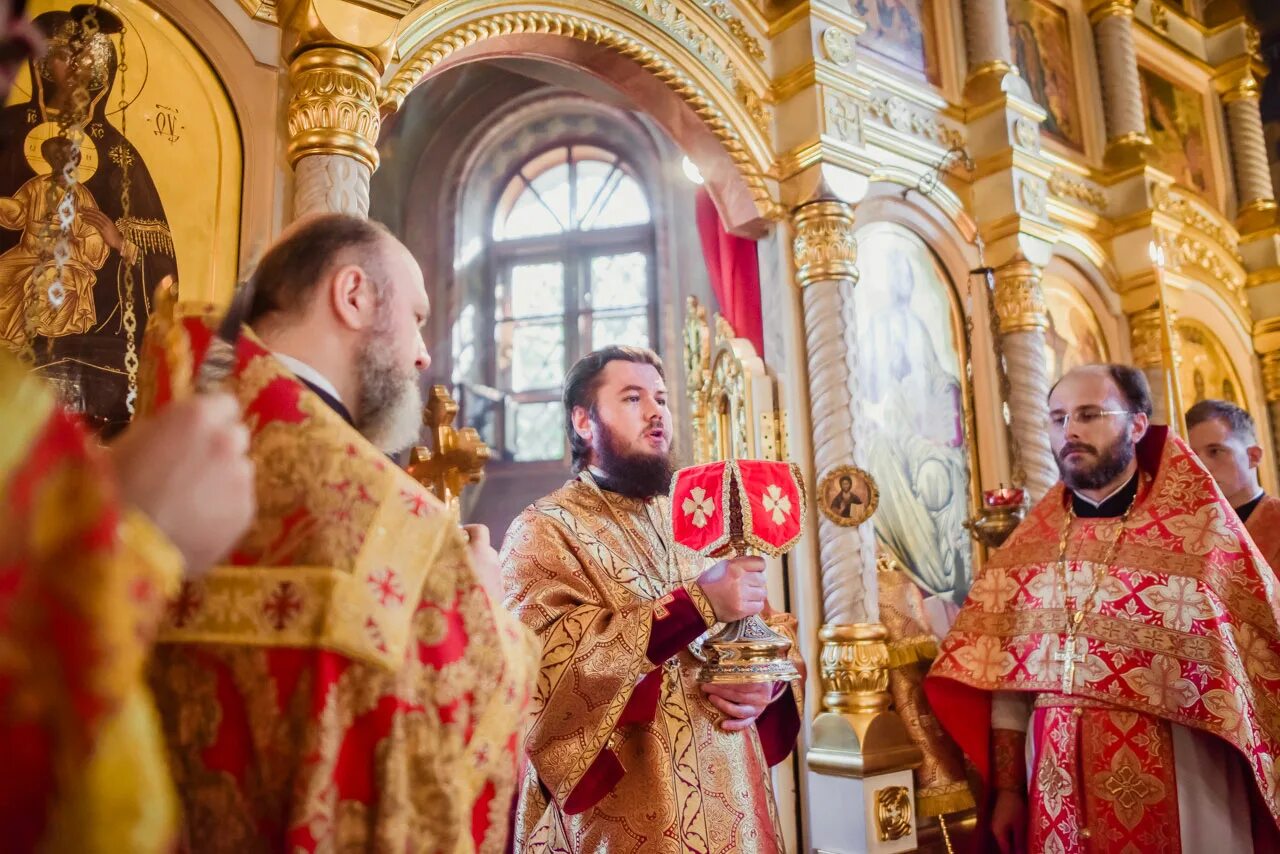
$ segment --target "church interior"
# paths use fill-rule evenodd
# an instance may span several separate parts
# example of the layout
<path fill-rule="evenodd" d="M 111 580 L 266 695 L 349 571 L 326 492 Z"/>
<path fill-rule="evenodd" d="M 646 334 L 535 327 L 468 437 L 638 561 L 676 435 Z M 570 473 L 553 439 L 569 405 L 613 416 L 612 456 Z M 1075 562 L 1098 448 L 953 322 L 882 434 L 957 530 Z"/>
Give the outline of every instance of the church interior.
<path fill-rule="evenodd" d="M 950 851 L 974 819 L 963 763 L 922 703 L 921 677 L 988 554 L 1059 477 L 1044 420 L 1050 385 L 1075 365 L 1114 361 L 1140 367 L 1152 387 L 1156 421 L 1182 432 L 1182 412 L 1206 397 L 1228 400 L 1251 412 L 1260 428 L 1262 486 L 1280 491 L 1280 74 L 1280 4 L 1261 0 L 101 0 L 30 0 L 27 14 L 52 26 L 92 15 L 105 38 L 83 63 L 89 107 L 78 168 L 76 238 L 63 275 L 70 297 L 26 326 L 45 185 L 66 165 L 53 104 L 57 84 L 30 67 L 19 74 L 0 119 L 0 324 L 8 350 L 27 351 L 66 404 L 107 436 L 129 422 L 139 393 L 139 346 L 161 282 L 176 281 L 179 312 L 225 307 L 268 243 L 296 218 L 323 210 L 363 214 L 390 227 L 420 262 L 433 310 L 423 332 L 432 362 L 421 383 L 439 405 L 427 414 L 422 448 L 401 461 L 456 499 L 463 518 L 501 535 L 525 506 L 571 478 L 561 396 L 565 370 L 586 352 L 612 344 L 652 347 L 664 360 L 682 464 L 739 458 L 796 462 L 812 507 L 797 547 L 768 563 L 770 598 L 796 615 L 809 677 L 799 750 L 774 770 L 774 786 L 789 851 Z"/>

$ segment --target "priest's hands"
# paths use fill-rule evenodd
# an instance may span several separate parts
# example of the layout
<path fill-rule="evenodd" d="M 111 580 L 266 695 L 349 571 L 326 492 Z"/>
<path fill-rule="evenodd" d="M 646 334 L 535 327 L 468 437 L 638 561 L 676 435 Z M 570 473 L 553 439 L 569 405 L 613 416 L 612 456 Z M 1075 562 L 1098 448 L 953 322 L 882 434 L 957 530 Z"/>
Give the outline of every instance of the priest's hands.
<path fill-rule="evenodd" d="M 1027 849 L 1027 831 L 1029 820 L 1026 798 L 1023 794 L 1005 789 L 999 789 L 996 795 L 991 818 L 991 831 L 1002 854 L 1023 854 Z"/>
<path fill-rule="evenodd" d="M 701 574 L 697 581 L 713 610 L 717 619 L 723 622 L 731 622 L 759 614 L 765 605 L 767 589 L 764 575 L 765 565 L 763 558 L 756 556 L 743 556 L 720 561 Z"/>
<path fill-rule="evenodd" d="M 484 524 L 469 524 L 462 527 L 468 541 L 467 548 L 473 570 L 477 579 L 484 588 L 495 607 L 503 602 L 504 594 L 498 553 L 491 545 L 489 529 Z"/>
<path fill-rule="evenodd" d="M 249 526 L 256 510 L 253 464 L 247 455 L 250 434 L 241 420 L 238 402 L 228 394 L 196 395 L 132 424 L 108 449 L 123 501 L 147 515 L 185 557 L 187 575 L 203 573 L 228 553 Z"/>
<path fill-rule="evenodd" d="M 775 683 L 751 684 L 715 684 L 705 683 L 700 686 L 710 703 L 726 717 L 720 725 L 723 730 L 733 732 L 746 729 L 754 724 L 756 720 L 765 710 L 774 697 Z"/>

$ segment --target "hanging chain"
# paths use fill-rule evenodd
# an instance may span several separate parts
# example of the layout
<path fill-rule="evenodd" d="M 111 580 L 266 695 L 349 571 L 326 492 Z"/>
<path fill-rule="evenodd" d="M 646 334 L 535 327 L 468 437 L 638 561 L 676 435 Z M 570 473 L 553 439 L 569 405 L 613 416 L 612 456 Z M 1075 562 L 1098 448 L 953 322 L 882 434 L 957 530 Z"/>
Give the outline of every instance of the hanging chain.
<path fill-rule="evenodd" d="M 96 5 L 88 8 L 78 24 L 72 23 L 66 37 L 68 51 L 66 80 L 59 83 L 68 93 L 66 102 L 57 111 L 58 137 L 67 141 L 66 159 L 60 173 L 51 172 L 45 203 L 51 214 L 50 220 L 39 224 L 36 229 L 39 256 L 30 293 L 26 295 L 25 318 L 26 342 L 20 357 L 29 366 L 34 366 L 36 359 L 34 344 L 39 326 L 42 298 L 54 312 L 62 307 L 68 297 L 63 278 L 64 269 L 71 257 L 72 231 L 77 214 L 76 191 L 85 128 L 90 117 L 89 85 L 95 71 L 93 45 L 101 36 Z M 35 73 L 41 73 L 40 63 L 36 63 Z"/>
<path fill-rule="evenodd" d="M 122 324 L 126 334 L 126 350 L 124 363 L 127 377 L 126 407 L 130 417 L 134 414 L 138 391 L 137 383 L 139 364 L 136 341 L 137 335 L 137 321 L 134 296 L 134 266 L 127 251 L 129 226 L 131 215 L 130 201 L 131 173 L 134 158 L 128 148 L 126 74 L 128 68 L 126 50 L 126 40 L 127 30 L 121 30 L 118 74 L 120 97 L 119 104 L 121 143 L 112 153 L 112 158 L 121 170 L 121 218 L 116 222 L 122 237 L 120 252 Z"/>

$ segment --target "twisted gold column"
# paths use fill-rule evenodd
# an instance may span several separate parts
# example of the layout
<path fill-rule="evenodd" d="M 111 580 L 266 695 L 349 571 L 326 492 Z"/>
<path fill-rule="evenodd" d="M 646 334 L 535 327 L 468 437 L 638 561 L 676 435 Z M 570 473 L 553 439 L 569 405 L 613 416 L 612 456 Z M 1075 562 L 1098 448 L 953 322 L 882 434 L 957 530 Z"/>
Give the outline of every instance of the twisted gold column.
<path fill-rule="evenodd" d="M 1009 383 L 1010 428 L 1016 445 L 1014 467 L 1022 472 L 1033 502 L 1043 496 L 1059 478 L 1048 437 L 1047 400 L 1050 388 L 1045 336 L 1048 325 L 1048 316 L 1041 283 L 1042 269 L 1019 255 L 995 271 L 994 306 Z"/>
<path fill-rule="evenodd" d="M 1247 71 L 1222 94 L 1228 128 L 1231 152 L 1236 178 L 1239 208 L 1237 216 L 1237 223 L 1241 232 L 1249 232 L 1275 223 L 1277 204 L 1271 178 L 1260 108 L 1260 93 L 1257 80 Z"/>
<path fill-rule="evenodd" d="M 1261 355 L 1262 378 L 1268 413 L 1272 442 L 1278 457 L 1280 457 L 1280 350 L 1273 350 Z"/>
<path fill-rule="evenodd" d="M 1096 3 L 1089 14 L 1095 33 L 1102 84 L 1107 137 L 1106 160 L 1110 165 L 1123 166 L 1138 161 L 1151 145 L 1147 132 L 1133 30 L 1133 0 L 1103 0 Z"/>

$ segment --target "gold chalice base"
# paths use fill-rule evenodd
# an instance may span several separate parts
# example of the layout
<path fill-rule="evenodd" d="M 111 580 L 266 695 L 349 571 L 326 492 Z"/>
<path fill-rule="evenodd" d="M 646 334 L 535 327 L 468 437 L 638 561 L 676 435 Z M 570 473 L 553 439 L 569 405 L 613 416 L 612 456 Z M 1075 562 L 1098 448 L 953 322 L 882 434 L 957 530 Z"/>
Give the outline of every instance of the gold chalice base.
<path fill-rule="evenodd" d="M 770 629 L 757 615 L 746 619 L 727 624 L 720 632 L 704 641 L 701 651 L 707 662 L 698 669 L 698 682 L 716 684 L 747 684 L 798 680 L 801 676 L 788 655 L 792 642 Z"/>

